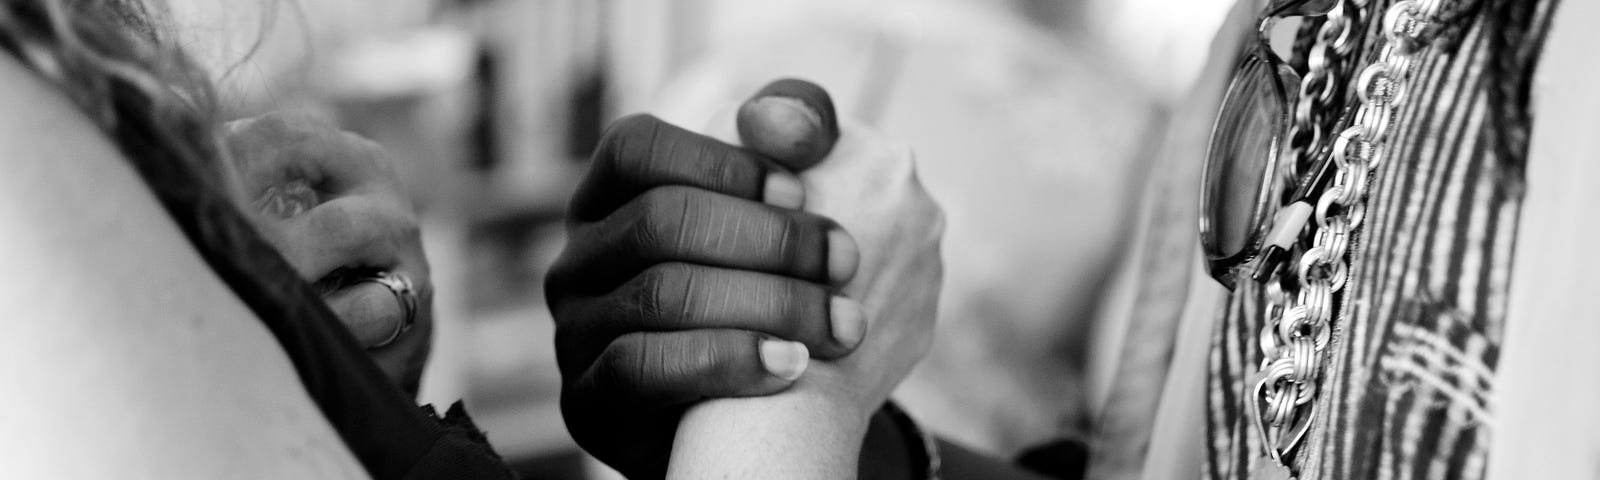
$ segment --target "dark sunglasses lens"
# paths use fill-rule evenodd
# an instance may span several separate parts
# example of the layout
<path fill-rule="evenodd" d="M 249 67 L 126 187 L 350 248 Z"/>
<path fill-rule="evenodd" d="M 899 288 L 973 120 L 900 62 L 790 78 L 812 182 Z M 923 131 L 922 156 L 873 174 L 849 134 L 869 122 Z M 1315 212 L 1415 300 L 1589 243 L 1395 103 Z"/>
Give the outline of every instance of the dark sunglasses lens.
<path fill-rule="evenodd" d="M 1283 130 L 1286 115 L 1284 100 L 1279 95 L 1276 76 L 1265 62 L 1257 60 L 1246 63 L 1231 85 L 1214 130 L 1207 162 L 1205 185 L 1205 212 L 1209 228 L 1205 240 L 1209 253 L 1214 256 L 1234 255 L 1245 248 L 1263 213 L 1257 208 L 1262 194 L 1264 176 L 1276 147 L 1272 138 Z"/>

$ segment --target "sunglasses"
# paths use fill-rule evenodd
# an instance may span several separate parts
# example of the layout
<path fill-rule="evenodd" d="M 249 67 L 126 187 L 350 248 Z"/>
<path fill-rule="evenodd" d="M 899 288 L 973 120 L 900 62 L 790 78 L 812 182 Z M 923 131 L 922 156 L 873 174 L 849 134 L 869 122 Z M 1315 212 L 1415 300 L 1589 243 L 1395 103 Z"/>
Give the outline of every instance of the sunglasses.
<path fill-rule="evenodd" d="M 1308 158 L 1318 159 L 1294 186 L 1297 166 L 1290 152 L 1289 137 L 1302 77 L 1273 51 L 1267 37 L 1276 19 L 1326 15 L 1340 0 L 1272 0 L 1258 17 L 1256 39 L 1247 43 L 1227 89 L 1221 109 L 1213 127 L 1203 171 L 1200 231 L 1208 274 L 1231 290 L 1243 272 L 1263 283 L 1288 255 L 1313 209 L 1306 200 L 1327 182 L 1329 157 L 1314 150 Z M 1323 148 L 1320 139 L 1311 143 L 1311 149 Z"/>

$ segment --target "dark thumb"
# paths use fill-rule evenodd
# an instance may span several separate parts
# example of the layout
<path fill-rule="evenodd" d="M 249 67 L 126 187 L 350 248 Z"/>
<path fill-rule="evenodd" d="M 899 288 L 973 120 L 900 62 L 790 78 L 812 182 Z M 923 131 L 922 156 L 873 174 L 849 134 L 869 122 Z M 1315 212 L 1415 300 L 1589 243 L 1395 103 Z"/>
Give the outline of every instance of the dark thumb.
<path fill-rule="evenodd" d="M 794 171 L 800 171 L 814 166 L 827 156 L 840 134 L 833 103 L 825 89 L 810 82 L 797 79 L 781 79 L 767 85 L 740 106 L 736 122 L 742 144 Z"/>

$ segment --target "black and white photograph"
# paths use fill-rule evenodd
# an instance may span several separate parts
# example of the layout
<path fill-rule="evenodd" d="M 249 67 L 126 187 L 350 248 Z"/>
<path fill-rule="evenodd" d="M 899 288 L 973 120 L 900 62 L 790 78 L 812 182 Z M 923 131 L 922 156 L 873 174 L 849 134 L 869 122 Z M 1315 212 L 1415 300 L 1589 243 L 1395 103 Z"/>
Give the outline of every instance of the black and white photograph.
<path fill-rule="evenodd" d="M 0 480 L 192 479 L 729 480 L 1441 480 L 1600 479 L 1600 55 L 1600 3 L 1592 0 L 0 0 Z"/>

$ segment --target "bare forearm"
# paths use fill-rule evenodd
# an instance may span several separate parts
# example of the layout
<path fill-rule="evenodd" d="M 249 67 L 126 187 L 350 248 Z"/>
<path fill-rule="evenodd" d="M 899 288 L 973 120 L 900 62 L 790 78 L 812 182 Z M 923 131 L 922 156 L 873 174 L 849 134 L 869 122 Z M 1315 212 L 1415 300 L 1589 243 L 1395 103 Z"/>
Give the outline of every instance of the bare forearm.
<path fill-rule="evenodd" d="M 784 479 L 856 478 L 863 438 L 866 434 L 870 413 L 839 401 L 836 395 L 825 395 L 821 385 L 803 380 L 790 391 L 768 397 L 711 400 L 691 409 L 680 423 L 668 472 L 668 479 L 762 478 Z"/>

